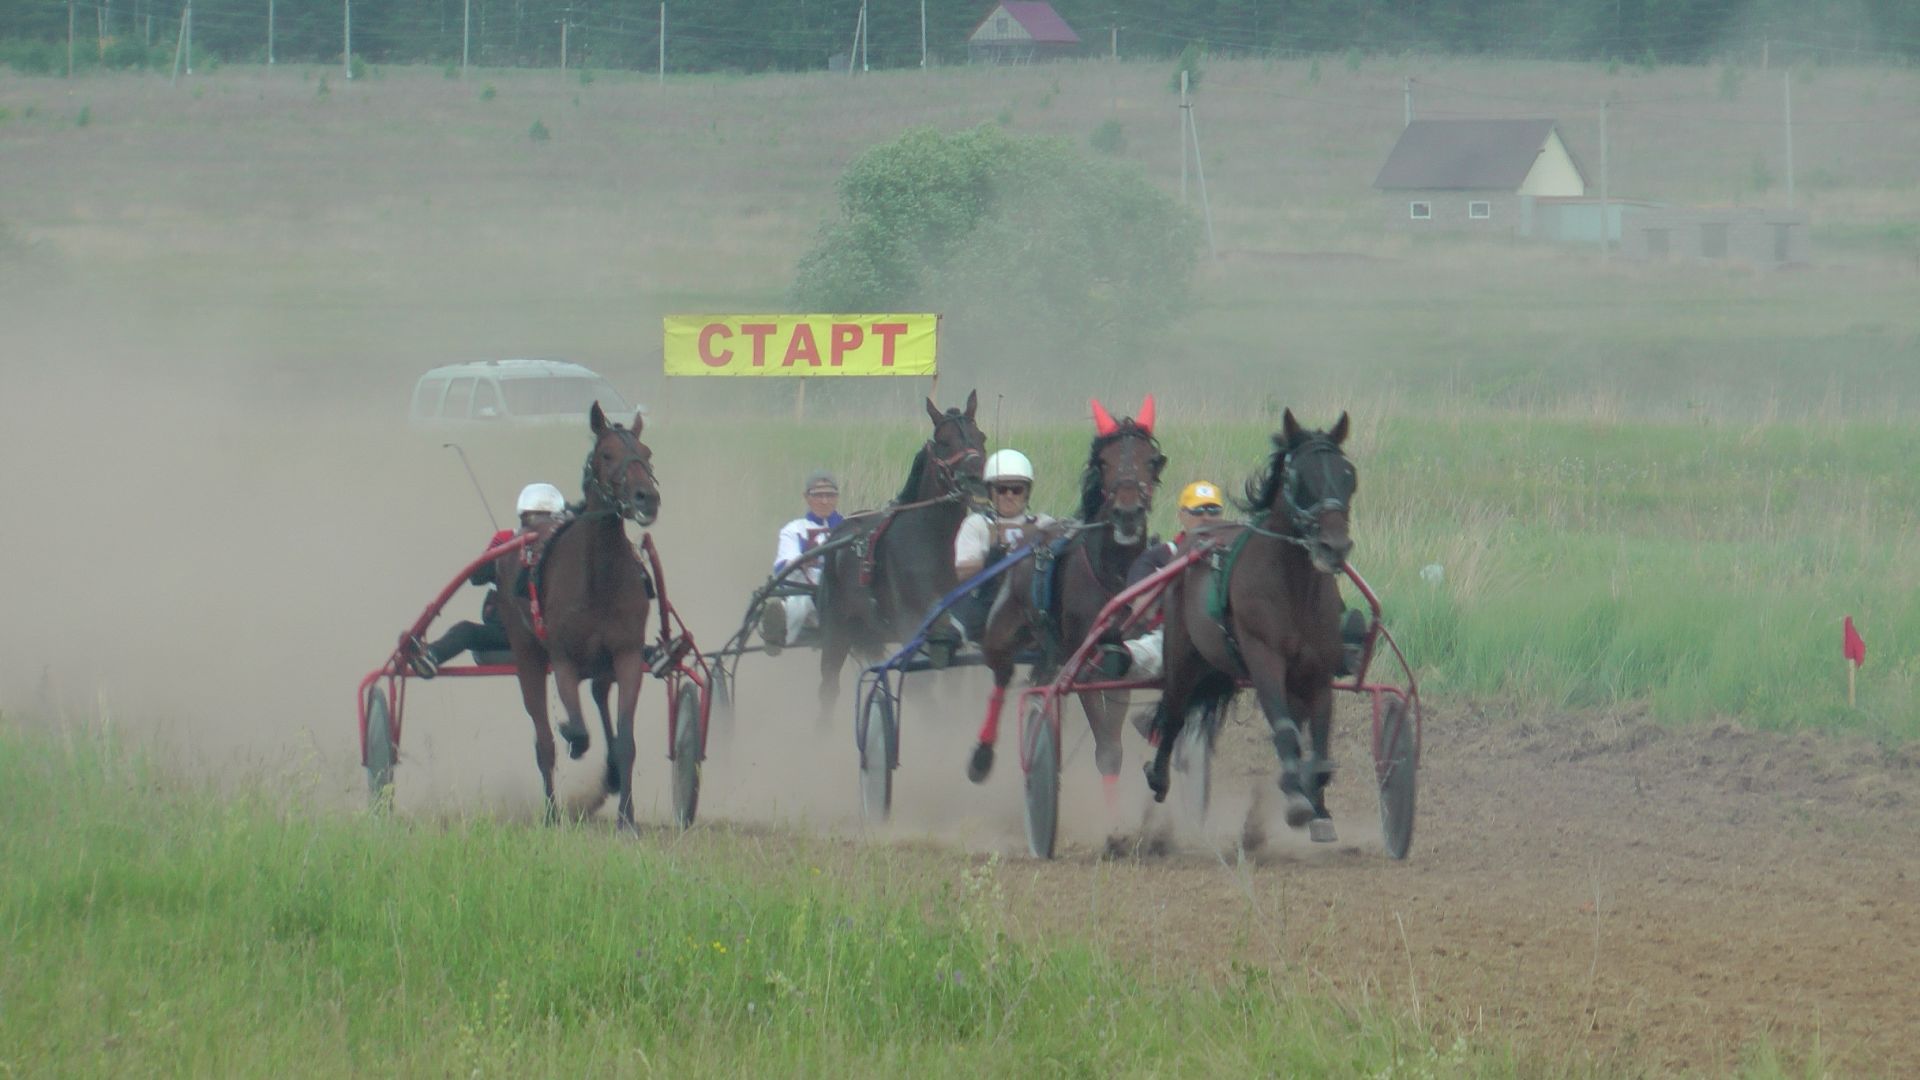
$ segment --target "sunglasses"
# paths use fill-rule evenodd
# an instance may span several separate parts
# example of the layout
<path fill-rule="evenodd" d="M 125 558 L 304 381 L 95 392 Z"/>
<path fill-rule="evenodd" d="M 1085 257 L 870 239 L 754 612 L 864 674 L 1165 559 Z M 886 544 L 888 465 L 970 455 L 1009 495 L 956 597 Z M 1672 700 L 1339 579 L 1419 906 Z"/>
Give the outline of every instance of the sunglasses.
<path fill-rule="evenodd" d="M 1218 505 L 1206 505 L 1188 509 L 1184 512 L 1197 516 L 1220 516 L 1224 509 Z"/>
<path fill-rule="evenodd" d="M 996 495 L 1025 495 L 1029 489 L 1026 485 L 993 485 L 992 492 Z"/>

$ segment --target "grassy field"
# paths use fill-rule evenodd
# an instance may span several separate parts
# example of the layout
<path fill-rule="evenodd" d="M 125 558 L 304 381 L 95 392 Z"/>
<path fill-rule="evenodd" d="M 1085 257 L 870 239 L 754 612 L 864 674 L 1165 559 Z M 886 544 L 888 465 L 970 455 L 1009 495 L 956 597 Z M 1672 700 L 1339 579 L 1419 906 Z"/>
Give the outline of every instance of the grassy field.
<path fill-rule="evenodd" d="M 855 861 L 828 842 L 760 844 L 753 835 L 710 830 L 680 842 L 668 833 L 614 850 L 600 829 L 555 831 L 477 819 L 418 823 L 297 816 L 264 791 L 219 798 L 184 787 L 85 737 L 64 743 L 0 722 L 1 920 L 8 946 L 0 968 L 0 1064 L 9 1075 L 794 1075 L 1007 1074 L 1489 1076 L 1585 1071 L 1527 1059 L 1498 1044 L 1442 1041 L 1404 1018 L 1361 1004 L 1335 1005 L 1251 967 L 1235 985 L 1156 979 L 1081 945 L 1016 940 L 992 860 L 948 882 L 912 878 L 875 852 Z"/>

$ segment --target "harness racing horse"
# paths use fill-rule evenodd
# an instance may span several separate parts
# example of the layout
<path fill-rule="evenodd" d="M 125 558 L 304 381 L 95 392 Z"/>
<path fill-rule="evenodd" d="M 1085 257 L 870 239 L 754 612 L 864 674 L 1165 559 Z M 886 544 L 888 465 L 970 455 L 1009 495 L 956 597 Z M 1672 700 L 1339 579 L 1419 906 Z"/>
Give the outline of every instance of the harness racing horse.
<path fill-rule="evenodd" d="M 555 745 L 547 714 L 546 675 L 550 665 L 567 717 L 558 727 L 573 759 L 581 758 L 591 746 L 580 701 L 580 681 L 590 678 L 607 742 L 606 790 L 619 792 L 618 823 L 629 828 L 633 823 L 632 775 L 635 757 L 634 720 L 641 684 L 648 671 L 646 629 L 654 591 L 651 579 L 624 531 L 628 520 L 645 529 L 657 519 L 661 501 L 648 447 L 639 440 L 644 418 L 636 412 L 631 428 L 608 421 L 596 400 L 588 416 L 595 443 L 583 466 L 584 505 L 548 539 L 527 573 L 527 596 L 515 588 L 507 599 L 517 616 L 506 620 L 525 708 L 533 723 L 549 823 L 557 817 L 553 780 Z M 503 556 L 497 567 L 502 582 L 514 582 L 523 564 L 520 553 Z M 607 693 L 616 683 L 619 691 L 617 731 L 607 711 Z"/>
<path fill-rule="evenodd" d="M 1097 429 L 1082 477 L 1078 523 L 1052 527 L 1037 544 L 1035 556 L 1009 569 L 989 616 L 981 647 L 995 684 L 967 775 L 978 784 L 991 772 L 999 719 L 1018 650 L 1038 646 L 1041 656 L 1033 674 L 1036 682 L 1048 677 L 1089 633 L 1103 606 L 1124 587 L 1129 569 L 1148 544 L 1147 526 L 1155 487 L 1167 461 L 1153 434 L 1155 404 L 1148 394 L 1137 417 L 1115 421 L 1096 399 L 1091 403 Z M 1088 692 L 1078 695 L 1095 739 L 1095 761 L 1112 807 L 1122 758 L 1121 728 L 1126 709 L 1125 693 Z M 1053 580 L 1047 596 L 1036 598 L 1035 579 L 1050 559 Z M 1062 547 L 1052 543 L 1071 534 Z"/>
<path fill-rule="evenodd" d="M 1339 624 L 1343 608 L 1336 582 L 1351 550 L 1349 507 L 1357 486 L 1357 472 L 1341 449 L 1350 427 L 1345 412 L 1327 432 L 1304 430 L 1288 409 L 1265 472 L 1247 484 L 1243 509 L 1259 515 L 1252 523 L 1218 525 L 1187 542 L 1215 544 L 1215 557 L 1195 561 L 1169 585 L 1164 627 L 1165 687 L 1154 718 L 1157 752 L 1144 771 L 1156 801 L 1164 801 L 1169 786 L 1168 765 L 1177 739 L 1195 706 L 1231 698 L 1241 677 L 1249 679 L 1270 728 L 1280 767 L 1287 826 L 1296 829 L 1316 820 L 1315 839 L 1334 839 L 1323 795 L 1332 771 L 1328 757 L 1334 675 L 1343 652 Z M 1259 798 L 1248 815 L 1243 841 L 1250 849 L 1264 841 Z M 1311 738 L 1311 757 L 1303 760 L 1300 722 L 1306 720 Z"/>
<path fill-rule="evenodd" d="M 925 408 L 933 426 L 928 440 L 916 455 L 898 498 L 885 510 L 854 515 L 835 528 L 822 547 L 852 536 L 859 538 L 824 553 L 816 597 L 821 649 L 820 715 L 824 723 L 830 717 L 839 693 L 839 673 L 850 651 L 872 654 L 905 637 L 958 584 L 954 567 L 954 540 L 971 506 L 983 500 L 984 435 L 974 421 L 978 394 L 971 391 L 963 408 L 942 411 L 928 398 Z M 961 640 L 957 627 L 941 627 L 929 636 L 931 646 L 950 656 Z"/>

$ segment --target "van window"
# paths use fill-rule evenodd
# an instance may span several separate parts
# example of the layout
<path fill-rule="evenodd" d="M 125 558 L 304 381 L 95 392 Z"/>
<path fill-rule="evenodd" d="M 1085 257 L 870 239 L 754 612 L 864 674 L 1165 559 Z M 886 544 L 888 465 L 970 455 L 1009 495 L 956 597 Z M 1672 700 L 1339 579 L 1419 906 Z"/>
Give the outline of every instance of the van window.
<path fill-rule="evenodd" d="M 619 394 L 604 380 L 580 377 L 538 379 L 511 379 L 502 381 L 502 390 L 511 413 L 516 416 L 565 414 L 585 415 L 597 399 L 605 412 L 616 416 L 632 411 Z"/>
<path fill-rule="evenodd" d="M 469 416 L 475 380 L 471 378 L 459 378 L 451 382 L 440 414 L 443 418 L 456 419 L 463 419 Z"/>
<path fill-rule="evenodd" d="M 413 416 L 420 418 L 431 418 L 437 415 L 439 402 L 447 384 L 446 379 L 437 378 L 422 380 L 417 386 L 412 407 Z"/>
<path fill-rule="evenodd" d="M 498 393 L 492 380 L 480 380 L 475 387 L 472 404 L 472 415 L 476 418 L 497 417 L 500 413 Z"/>

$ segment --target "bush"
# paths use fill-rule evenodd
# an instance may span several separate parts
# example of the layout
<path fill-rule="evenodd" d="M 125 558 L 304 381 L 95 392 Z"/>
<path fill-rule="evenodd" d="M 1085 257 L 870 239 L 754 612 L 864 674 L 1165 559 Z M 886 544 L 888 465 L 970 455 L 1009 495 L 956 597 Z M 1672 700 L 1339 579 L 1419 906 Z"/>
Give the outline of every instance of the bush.
<path fill-rule="evenodd" d="M 495 99 L 497 92 L 492 84 L 486 84 L 479 93 L 479 100 L 485 102 L 489 102 Z"/>
<path fill-rule="evenodd" d="M 528 133 L 531 140 L 535 142 L 545 142 L 550 140 L 551 136 L 549 129 L 545 126 L 541 119 L 536 118 L 530 127 Z"/>
<path fill-rule="evenodd" d="M 48 75 L 65 72 L 65 47 L 42 41 L 12 40 L 0 43 L 0 61 L 21 74 L 34 75 Z"/>
<path fill-rule="evenodd" d="M 79 128 L 84 128 L 88 127 L 91 121 L 91 115 L 90 104 L 83 104 L 80 109 L 76 117 L 75 124 Z"/>
<path fill-rule="evenodd" d="M 978 345 L 985 354 L 1010 344 L 1029 355 L 1038 350 L 1099 357 L 1149 347 L 1159 329 L 1182 313 L 1199 239 L 1191 216 L 1129 166 L 1087 157 L 1064 140 L 1015 137 L 989 124 L 949 136 L 923 127 L 859 155 L 838 182 L 841 211 L 800 262 L 793 294 L 803 311 L 941 310 L 954 340 Z"/>
<path fill-rule="evenodd" d="M 361 57 L 355 56 L 351 61 L 349 68 L 349 79 L 356 81 L 363 80 L 369 76 L 369 67 Z"/>
<path fill-rule="evenodd" d="M 1089 142 L 1093 149 L 1107 155 L 1117 155 L 1125 151 L 1126 140 L 1121 122 L 1111 118 L 1099 124 L 1090 136 Z"/>

